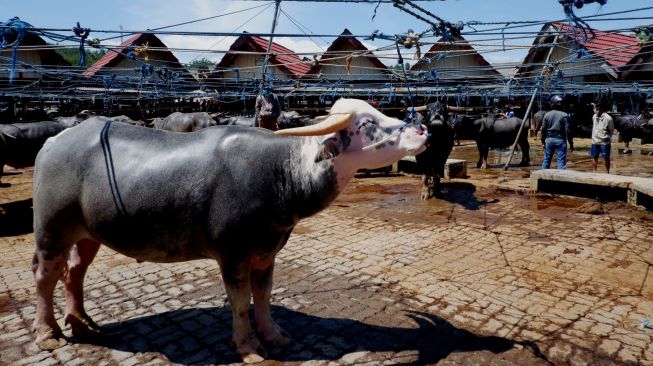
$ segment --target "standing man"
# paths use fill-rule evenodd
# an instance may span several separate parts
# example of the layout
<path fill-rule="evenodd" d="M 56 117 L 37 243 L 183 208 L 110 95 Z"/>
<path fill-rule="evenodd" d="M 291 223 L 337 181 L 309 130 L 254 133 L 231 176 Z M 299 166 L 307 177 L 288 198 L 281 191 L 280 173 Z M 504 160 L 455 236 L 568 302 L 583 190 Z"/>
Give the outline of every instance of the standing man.
<path fill-rule="evenodd" d="M 612 117 L 606 113 L 607 109 L 606 104 L 600 102 L 598 103 L 593 103 L 594 110 L 594 114 L 592 118 L 593 122 L 592 133 L 592 143 L 590 153 L 592 159 L 594 172 L 597 171 L 599 151 L 605 162 L 606 172 L 609 173 L 610 169 L 610 156 L 612 135 L 614 130 L 614 123 Z"/>
<path fill-rule="evenodd" d="M 258 127 L 265 128 L 273 131 L 277 131 L 277 122 L 278 118 L 281 114 L 282 108 L 283 110 L 282 102 L 277 95 L 272 93 L 271 89 L 264 88 L 261 94 L 258 95 L 255 104 L 255 120 Z"/>
<path fill-rule="evenodd" d="M 549 169 L 554 151 L 557 157 L 557 169 L 566 169 L 567 140 L 569 139 L 570 145 L 574 146 L 571 140 L 569 116 L 562 109 L 562 97 L 555 95 L 550 98 L 551 110 L 544 115 L 541 130 L 541 140 L 544 147 L 544 159 L 542 165 L 542 169 Z"/>

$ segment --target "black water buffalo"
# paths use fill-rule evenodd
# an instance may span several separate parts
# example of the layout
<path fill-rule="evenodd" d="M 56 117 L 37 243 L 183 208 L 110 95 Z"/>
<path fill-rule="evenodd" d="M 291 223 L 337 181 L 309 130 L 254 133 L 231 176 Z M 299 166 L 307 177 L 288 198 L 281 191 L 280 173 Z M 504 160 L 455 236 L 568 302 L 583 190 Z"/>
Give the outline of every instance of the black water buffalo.
<path fill-rule="evenodd" d="M 301 127 L 306 125 L 311 124 L 311 119 L 305 116 L 300 115 L 297 111 L 282 111 L 280 115 L 277 120 L 277 125 L 278 129 L 285 129 L 290 128 Z"/>
<path fill-rule="evenodd" d="M 535 113 L 534 113 L 532 118 L 530 121 L 530 129 L 535 132 L 534 133 L 534 137 L 537 138 L 539 131 L 541 128 L 542 123 L 544 116 L 549 110 L 543 109 Z"/>
<path fill-rule="evenodd" d="M 504 148 L 512 146 L 516 138 L 522 122 L 520 118 L 515 117 L 509 118 L 496 118 L 492 115 L 474 119 L 467 116 L 459 116 L 460 121 L 455 126 L 457 135 L 461 136 L 462 139 L 472 139 L 476 141 L 477 146 L 479 153 L 479 158 L 476 167 L 484 170 L 487 166 L 487 159 L 490 148 Z M 527 129 L 523 128 L 519 137 L 518 144 L 522 153 L 522 159 L 519 166 L 529 166 L 530 164 L 528 133 Z"/>
<path fill-rule="evenodd" d="M 272 132 L 264 129 L 233 126 L 216 126 L 189 133 L 173 133 L 95 119 L 90 119 L 48 141 L 37 157 L 34 176 L 34 230 L 36 249 L 32 264 L 36 285 L 36 314 L 34 324 L 37 345 L 46 350 L 63 345 L 62 331 L 55 318 L 53 293 L 58 280 L 63 280 L 66 301 L 65 322 L 70 325 L 74 335 L 81 337 L 99 328 L 83 309 L 83 278 L 101 243 L 132 258 L 156 262 L 175 262 L 199 259 L 216 259 L 219 265 L 232 311 L 233 325 L 232 339 L 238 353 L 246 363 L 261 362 L 265 353 L 260 340 L 271 346 L 286 345 L 291 339 L 271 318 L 270 304 L 275 256 L 285 244 L 297 222 L 326 208 L 343 190 L 358 169 L 386 167 L 404 156 L 422 153 L 426 139 L 425 127 L 388 117 L 361 100 L 341 99 L 333 104 L 329 117 L 315 125 Z M 249 320 L 249 307 L 253 294 L 256 334 Z"/>
<path fill-rule="evenodd" d="M 614 124 L 615 129 L 619 132 L 621 138 L 625 145 L 624 153 L 628 153 L 631 151 L 629 145 L 633 138 L 639 138 L 645 141 L 653 141 L 653 116 L 647 112 L 636 116 L 634 115 L 625 115 L 613 116 Z"/>
<path fill-rule="evenodd" d="M 439 186 L 440 181 L 444 176 L 444 170 L 447 159 L 454 145 L 454 129 L 451 123 L 447 105 L 437 101 L 427 106 L 424 122 L 428 130 L 430 138 L 426 150 L 422 153 L 416 156 L 416 160 L 422 172 L 422 183 L 421 199 L 424 200 L 433 197 Z"/>
<path fill-rule="evenodd" d="M 314 123 L 314 121 L 308 117 L 301 115 L 295 111 L 283 111 L 279 117 L 278 116 L 277 125 L 278 129 L 285 129 L 306 126 Z M 217 119 L 217 125 L 236 125 L 246 127 L 257 127 L 255 117 L 239 116 L 222 116 Z"/>
<path fill-rule="evenodd" d="M 240 126 L 243 127 L 256 127 L 256 122 L 254 117 L 240 116 L 229 116 L 227 117 L 220 117 L 218 121 L 217 120 L 218 125 Z"/>
<path fill-rule="evenodd" d="M 56 135 L 65 129 L 63 125 L 57 122 L 49 121 L 25 123 L 4 124 L 0 124 L 0 181 L 5 164 L 17 168 L 23 168 L 33 166 L 37 155 L 45 142 L 48 138 Z"/>
<path fill-rule="evenodd" d="M 193 132 L 211 126 L 215 126 L 219 124 L 206 112 L 197 112 L 187 113 L 175 112 L 162 119 L 157 117 L 153 122 L 154 129 L 159 129 L 177 132 Z"/>

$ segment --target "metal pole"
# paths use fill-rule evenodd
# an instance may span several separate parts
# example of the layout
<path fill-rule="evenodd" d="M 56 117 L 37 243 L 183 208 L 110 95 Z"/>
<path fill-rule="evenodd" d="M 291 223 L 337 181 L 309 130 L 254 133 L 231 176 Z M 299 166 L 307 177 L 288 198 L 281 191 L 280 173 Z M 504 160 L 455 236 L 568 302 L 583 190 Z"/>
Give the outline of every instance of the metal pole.
<path fill-rule="evenodd" d="M 529 114 L 531 110 L 539 88 L 539 85 L 536 85 L 532 95 L 530 101 L 519 129 L 515 140 L 511 148 L 511 151 L 507 161 L 503 169 L 507 170 L 514 154 L 517 144 L 525 123 Z M 555 36 L 554 42 L 553 42 L 548 54 L 540 75 L 541 77 L 544 73 L 545 67 L 549 64 L 553 51 L 557 45 L 558 36 Z"/>
<path fill-rule="evenodd" d="M 269 41 L 262 69 L 262 85 L 264 85 L 268 62 L 269 62 L 271 49 L 273 42 L 274 33 L 278 17 L 281 0 L 275 0 L 275 12 L 271 29 Z"/>

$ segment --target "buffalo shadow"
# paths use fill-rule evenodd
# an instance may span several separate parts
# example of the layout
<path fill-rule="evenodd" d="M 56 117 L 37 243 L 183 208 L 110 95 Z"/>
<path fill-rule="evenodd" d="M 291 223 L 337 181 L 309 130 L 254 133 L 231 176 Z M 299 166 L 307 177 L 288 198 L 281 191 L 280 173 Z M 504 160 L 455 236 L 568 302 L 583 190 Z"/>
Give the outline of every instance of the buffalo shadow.
<path fill-rule="evenodd" d="M 439 191 L 436 193 L 434 198 L 440 199 L 448 202 L 457 204 L 469 210 L 478 210 L 485 205 L 498 202 L 498 199 L 488 200 L 484 199 L 480 200 L 475 196 L 476 188 L 475 184 L 464 182 L 441 182 L 439 186 Z"/>
<path fill-rule="evenodd" d="M 293 341 L 285 347 L 269 348 L 267 360 L 283 362 L 300 362 L 314 360 L 337 360 L 349 353 L 365 351 L 372 352 L 390 352 L 415 351 L 417 359 L 403 364 L 434 364 L 455 352 L 489 351 L 496 354 L 505 352 L 513 348 L 517 342 L 505 338 L 493 336 L 480 336 L 456 327 L 438 316 L 418 311 L 408 311 L 406 315 L 416 323 L 417 327 L 392 327 L 375 325 L 349 319 L 314 316 L 277 306 L 272 306 L 273 315 L 278 324 L 291 334 Z M 241 362 L 231 344 L 231 310 L 227 306 L 176 310 L 109 324 L 102 327 L 107 334 L 91 340 L 73 340 L 131 353 L 144 352 L 159 352 L 173 363 L 190 364 L 228 364 Z M 518 342 L 536 357 L 547 361 L 537 346 L 530 342 Z"/>
<path fill-rule="evenodd" d="M 0 204 L 0 237 L 15 236 L 26 234 L 33 232 L 33 220 L 32 197 L 24 200 Z"/>

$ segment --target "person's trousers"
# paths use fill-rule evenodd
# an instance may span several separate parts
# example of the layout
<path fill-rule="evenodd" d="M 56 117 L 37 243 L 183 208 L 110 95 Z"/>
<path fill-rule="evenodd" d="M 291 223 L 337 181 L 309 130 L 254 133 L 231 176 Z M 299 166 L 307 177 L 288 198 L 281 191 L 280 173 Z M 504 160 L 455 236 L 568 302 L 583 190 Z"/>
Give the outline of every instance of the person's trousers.
<path fill-rule="evenodd" d="M 268 129 L 274 131 L 278 130 L 277 129 L 277 118 L 276 118 L 259 117 L 259 127 Z"/>
<path fill-rule="evenodd" d="M 544 159 L 542 165 L 542 169 L 549 169 L 550 167 L 554 151 L 557 156 L 557 169 L 566 169 L 566 159 L 567 147 L 565 139 L 555 138 L 548 138 L 545 140 L 544 151 Z"/>

